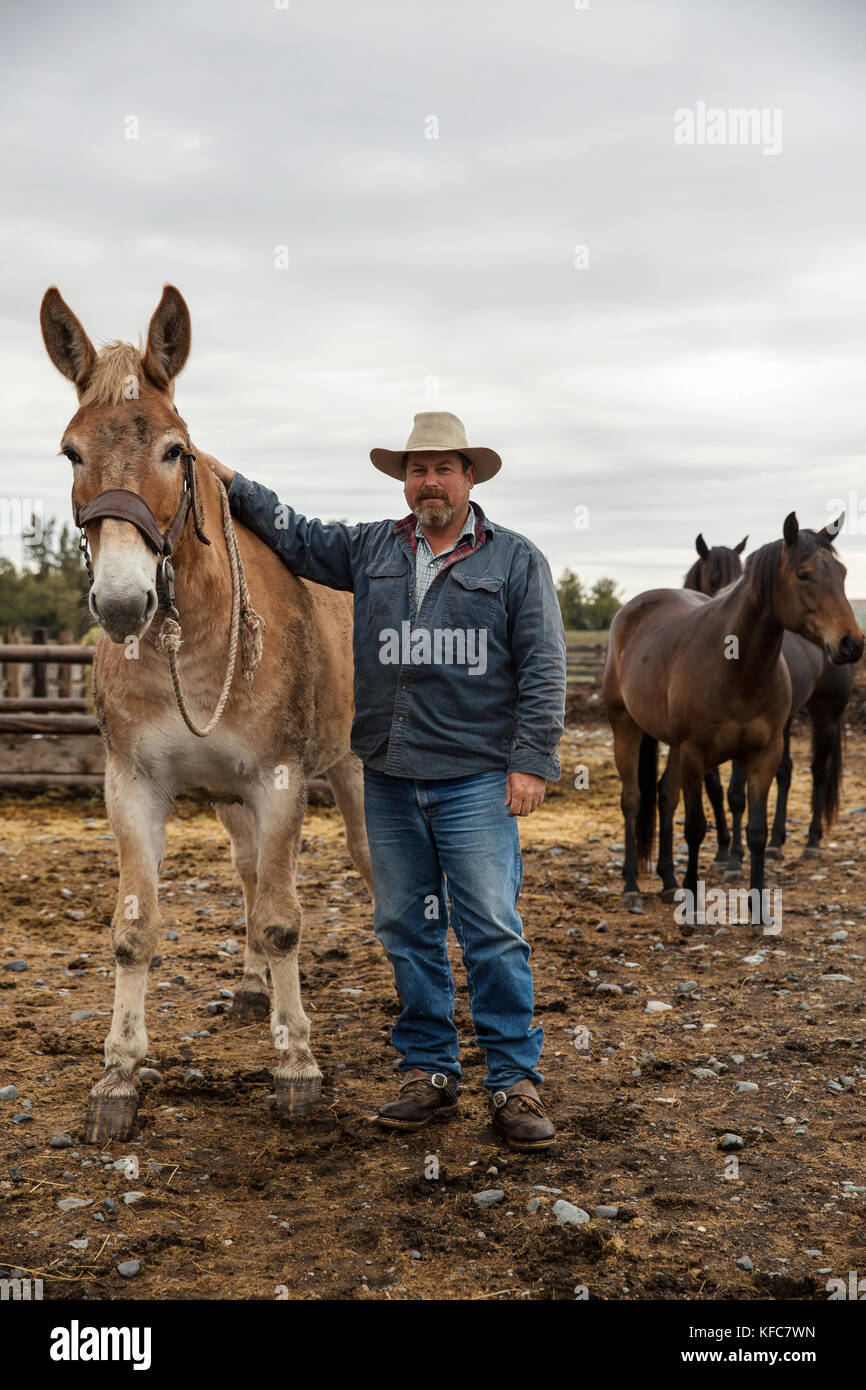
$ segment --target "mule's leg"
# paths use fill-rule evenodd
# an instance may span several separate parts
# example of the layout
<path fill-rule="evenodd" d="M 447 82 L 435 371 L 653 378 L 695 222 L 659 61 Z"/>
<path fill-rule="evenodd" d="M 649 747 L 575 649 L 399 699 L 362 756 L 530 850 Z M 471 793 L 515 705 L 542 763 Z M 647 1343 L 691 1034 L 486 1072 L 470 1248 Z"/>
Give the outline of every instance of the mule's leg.
<path fill-rule="evenodd" d="M 748 785 L 748 804 L 747 841 L 750 854 L 750 884 L 751 920 L 754 925 L 773 925 L 773 919 L 764 896 L 764 861 L 767 838 L 767 803 L 770 787 L 781 758 L 784 736 L 780 735 L 750 759 L 746 766 Z"/>
<path fill-rule="evenodd" d="M 105 1072 L 90 1093 L 84 1140 L 89 1143 L 105 1142 L 109 1138 L 127 1139 L 133 1130 L 138 1103 L 136 1072 L 147 1051 L 144 1009 L 147 975 L 157 938 L 159 919 L 157 892 L 158 874 L 165 847 L 165 820 L 170 808 L 170 801 L 140 774 L 119 768 L 109 755 L 105 776 L 105 798 L 108 815 L 119 849 L 119 890 L 112 923 L 112 940 L 115 958 L 115 995 L 111 1027 L 105 1042 Z"/>
<path fill-rule="evenodd" d="M 614 738 L 614 757 L 622 785 L 621 798 L 621 808 L 624 820 L 625 855 L 623 870 L 624 885 L 621 900 L 624 905 L 635 911 L 642 911 L 638 874 L 637 847 L 636 833 L 638 812 L 640 807 L 640 791 L 638 775 L 640 750 L 643 734 L 640 728 L 624 710 L 609 712 Z"/>
<path fill-rule="evenodd" d="M 746 786 L 745 771 L 741 762 L 734 760 L 728 790 L 728 804 L 732 817 L 731 840 L 728 862 L 724 875 L 724 879 L 738 879 L 742 876 L 744 855 L 742 828 L 743 817 L 746 807 Z"/>
<path fill-rule="evenodd" d="M 327 770 L 327 776 L 344 823 L 347 848 L 353 863 L 364 880 L 372 899 L 374 895 L 371 863 L 365 823 L 364 800 L 363 764 L 354 754 L 350 753 Z"/>
<path fill-rule="evenodd" d="M 685 813 L 685 836 L 688 847 L 688 859 L 682 887 L 691 895 L 691 905 L 696 908 L 698 896 L 698 872 L 700 847 L 706 832 L 706 820 L 703 804 L 704 765 L 701 755 L 695 750 L 684 747 L 681 751 L 680 767 Z M 679 925 L 683 935 L 691 935 L 696 920 L 693 914 L 692 920 Z"/>
<path fill-rule="evenodd" d="M 308 1114 L 320 1099 L 322 1076 L 310 1048 L 310 1024 L 301 1002 L 298 959 L 302 920 L 295 879 L 306 801 L 306 781 L 301 767 L 293 767 L 288 788 L 271 791 L 256 807 L 261 848 L 257 886 L 253 908 L 253 934 L 262 942 L 270 971 L 274 994 L 271 1025 L 279 1060 L 274 1074 L 278 1113 L 296 1118 Z"/>
<path fill-rule="evenodd" d="M 680 795 L 679 749 L 671 747 L 665 771 L 658 783 L 659 832 L 659 853 L 656 867 L 663 884 L 661 895 L 663 901 L 672 902 L 679 885 L 674 866 L 673 845 L 674 819 Z"/>
<path fill-rule="evenodd" d="M 789 720 L 785 727 L 783 739 L 783 752 L 776 775 L 777 789 L 777 799 L 772 830 L 765 854 L 771 858 L 781 858 L 786 836 L 787 805 L 792 773 L 792 760 L 790 754 L 790 743 L 791 721 Z"/>
<path fill-rule="evenodd" d="M 235 803 L 218 803 L 215 807 L 217 816 L 230 835 L 232 863 L 242 882 L 245 906 L 246 934 L 243 977 L 232 1001 L 231 1017 L 243 1019 L 268 1017 L 270 1010 L 267 960 L 262 942 L 255 934 L 254 921 L 254 905 L 257 883 L 259 848 L 255 816 L 248 806 Z"/>
<path fill-rule="evenodd" d="M 720 776 L 718 768 L 713 768 L 705 774 L 704 783 L 713 812 L 717 836 L 717 850 L 713 861 L 716 865 L 726 863 L 729 854 L 730 836 L 725 815 L 724 804 L 724 795 Z"/>

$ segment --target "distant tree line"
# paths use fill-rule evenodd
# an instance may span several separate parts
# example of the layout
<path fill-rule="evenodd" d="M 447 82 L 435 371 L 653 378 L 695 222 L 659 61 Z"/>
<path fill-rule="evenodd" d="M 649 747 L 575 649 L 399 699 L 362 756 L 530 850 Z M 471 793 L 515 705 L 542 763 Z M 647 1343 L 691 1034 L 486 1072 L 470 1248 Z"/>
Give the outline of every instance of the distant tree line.
<path fill-rule="evenodd" d="M 56 521 L 52 519 L 42 523 L 41 531 L 33 524 L 30 529 L 32 536 L 25 545 L 26 560 L 23 568 L 0 556 L 0 633 L 7 628 L 19 629 L 23 638 L 28 638 L 33 628 L 46 627 L 48 638 L 57 639 L 62 629 L 71 629 L 78 640 L 84 636 L 92 622 L 87 605 L 89 581 L 78 547 L 78 532 L 65 523 L 58 535 Z"/>
<path fill-rule="evenodd" d="M 569 569 L 564 572 L 556 586 L 564 628 L 579 630 L 607 630 L 615 614 L 622 605 L 616 594 L 617 585 L 614 580 L 607 578 L 598 579 L 588 591 L 577 574 Z"/>

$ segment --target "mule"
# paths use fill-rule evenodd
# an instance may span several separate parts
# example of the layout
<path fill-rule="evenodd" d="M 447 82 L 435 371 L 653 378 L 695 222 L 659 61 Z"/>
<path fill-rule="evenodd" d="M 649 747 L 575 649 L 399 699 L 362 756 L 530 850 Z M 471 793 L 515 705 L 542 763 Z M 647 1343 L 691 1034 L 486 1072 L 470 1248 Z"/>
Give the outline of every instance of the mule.
<path fill-rule="evenodd" d="M 819 858 L 822 835 L 838 815 L 843 759 L 844 714 L 853 689 L 854 671 L 852 664 L 834 665 L 820 649 L 801 635 L 785 631 L 782 651 L 792 682 L 791 717 L 785 727 L 783 753 L 776 777 L 777 800 L 765 857 L 781 858 L 786 836 L 787 804 L 793 766 L 790 753 L 791 728 L 794 716 L 803 709 L 808 714 L 811 730 L 812 814 L 804 853 L 804 858 Z M 728 803 L 733 824 L 730 833 L 725 819 L 724 798 L 718 768 L 707 772 L 704 783 L 713 809 L 717 836 L 715 864 L 726 865 L 726 879 L 739 878 L 742 871 L 742 818 L 745 807 L 745 776 L 741 763 L 734 761 L 728 789 Z M 747 537 L 734 548 L 722 546 L 708 547 L 701 534 L 696 539 L 697 558 L 686 575 L 683 585 L 712 597 L 742 574 L 741 556 Z"/>
<path fill-rule="evenodd" d="M 178 795 L 210 800 L 231 841 L 231 859 L 243 886 L 246 932 L 243 976 L 231 1008 L 235 1018 L 269 1016 L 277 1052 L 275 1083 L 278 1112 L 294 1118 L 308 1114 L 321 1097 L 321 1074 L 310 1046 L 310 1025 L 301 1000 L 298 959 L 302 917 L 295 881 L 309 776 L 327 775 L 344 822 L 348 852 L 372 895 L 372 877 L 364 823 L 362 767 L 348 746 L 353 712 L 352 597 L 294 577 L 263 542 L 229 516 L 223 486 L 209 468 L 197 468 L 187 428 L 173 404 L 174 384 L 190 353 L 189 308 L 176 288 L 167 285 L 151 320 L 144 349 L 116 341 L 96 352 L 80 323 L 53 286 L 40 308 L 43 337 L 51 362 L 76 386 L 79 404 L 62 437 L 61 451 L 71 463 L 73 509 L 91 550 L 89 608 L 102 629 L 93 666 L 93 700 L 106 753 L 105 801 L 119 856 L 119 884 L 111 931 L 116 968 L 113 1016 L 104 1049 L 106 1068 L 90 1093 L 86 1130 L 88 1143 L 131 1135 L 138 1104 L 137 1071 L 146 1054 L 145 1001 L 147 973 L 160 929 L 158 880 L 165 847 L 165 823 Z M 240 562 L 264 628 L 257 668 L 246 662 L 246 637 L 237 650 L 236 574 Z M 164 643 L 154 618 L 175 621 L 175 663 L 188 712 L 182 719 Z M 223 698 L 222 715 L 209 733 L 197 726 Z"/>
<path fill-rule="evenodd" d="M 797 632 L 823 647 L 835 663 L 855 662 L 863 653 L 863 637 L 844 592 L 845 570 L 831 545 L 842 519 L 818 532 L 800 529 L 794 512 L 785 519 L 782 538 L 762 547 L 748 558 L 743 576 L 712 599 L 693 590 L 656 589 L 638 595 L 618 611 L 611 625 L 601 691 L 614 736 L 614 755 L 622 786 L 621 804 L 625 823 L 624 903 L 641 911 L 638 871 L 646 867 L 654 833 L 657 795 L 660 821 L 658 866 L 664 900 L 674 901 L 678 886 L 673 863 L 673 818 L 682 789 L 688 860 L 682 887 L 697 898 L 698 853 L 706 828 L 701 789 L 706 771 L 734 758 L 743 762 L 748 790 L 747 840 L 750 853 L 750 903 L 753 924 L 770 922 L 764 894 L 764 859 L 767 836 L 766 797 L 782 756 L 785 728 L 791 709 L 791 679 L 781 651 L 785 629 Z M 659 740 L 670 746 L 665 774 L 656 787 Z"/>

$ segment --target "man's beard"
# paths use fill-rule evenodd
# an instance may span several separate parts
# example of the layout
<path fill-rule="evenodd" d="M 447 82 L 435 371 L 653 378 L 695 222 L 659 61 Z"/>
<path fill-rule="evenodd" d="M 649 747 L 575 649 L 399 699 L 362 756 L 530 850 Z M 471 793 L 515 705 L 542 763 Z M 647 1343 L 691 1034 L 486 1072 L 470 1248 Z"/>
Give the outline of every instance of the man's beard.
<path fill-rule="evenodd" d="M 422 525 L 440 528 L 447 527 L 451 522 L 455 514 L 455 508 L 446 500 L 438 498 L 416 502 L 413 512 Z"/>

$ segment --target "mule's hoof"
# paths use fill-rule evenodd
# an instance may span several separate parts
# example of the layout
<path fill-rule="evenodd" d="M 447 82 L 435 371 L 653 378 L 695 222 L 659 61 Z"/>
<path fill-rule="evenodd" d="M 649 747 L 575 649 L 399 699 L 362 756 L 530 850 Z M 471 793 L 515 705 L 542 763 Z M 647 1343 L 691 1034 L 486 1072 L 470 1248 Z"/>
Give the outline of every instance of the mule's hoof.
<path fill-rule="evenodd" d="M 783 858 L 783 851 L 781 846 L 768 844 L 765 849 L 765 858 L 777 859 L 779 860 Z"/>
<path fill-rule="evenodd" d="M 661 890 L 659 895 L 662 902 L 669 903 L 677 902 L 676 895 L 679 890 L 678 887 L 666 887 Z"/>
<path fill-rule="evenodd" d="M 277 1076 L 275 1080 L 276 1110 L 279 1115 L 291 1118 L 302 1118 L 308 1116 L 318 1105 L 321 1099 L 322 1080 L 321 1075 L 288 1079 Z"/>
<path fill-rule="evenodd" d="M 807 845 L 803 851 L 803 857 L 809 859 L 817 859 L 821 857 L 821 852 L 820 847 Z"/>
<path fill-rule="evenodd" d="M 712 865 L 717 866 L 727 864 L 729 859 L 729 855 L 728 851 L 717 851 L 717 852 L 712 861 Z"/>
<path fill-rule="evenodd" d="M 743 869 L 742 862 L 738 861 L 726 868 L 723 878 L 724 881 L 738 881 L 742 879 L 743 875 Z"/>
<path fill-rule="evenodd" d="M 110 1139 L 128 1139 L 133 1135 L 138 1104 L 138 1094 L 91 1095 L 88 1106 L 85 1129 L 85 1142 L 89 1144 L 101 1144 Z"/>
<path fill-rule="evenodd" d="M 239 1020 L 256 1019 L 263 1019 L 269 1017 L 271 1010 L 270 998 L 266 992 L 247 990 L 239 990 L 233 997 L 230 1012 L 231 1017 Z"/>

